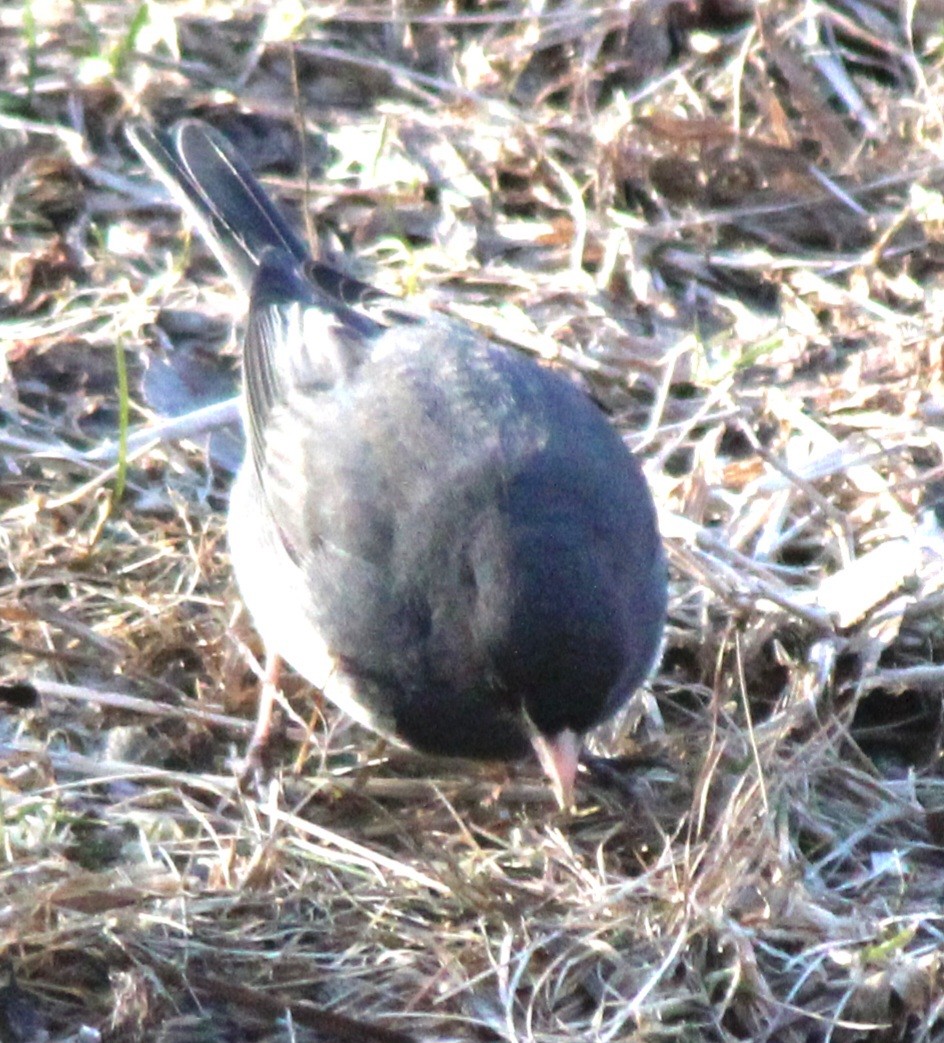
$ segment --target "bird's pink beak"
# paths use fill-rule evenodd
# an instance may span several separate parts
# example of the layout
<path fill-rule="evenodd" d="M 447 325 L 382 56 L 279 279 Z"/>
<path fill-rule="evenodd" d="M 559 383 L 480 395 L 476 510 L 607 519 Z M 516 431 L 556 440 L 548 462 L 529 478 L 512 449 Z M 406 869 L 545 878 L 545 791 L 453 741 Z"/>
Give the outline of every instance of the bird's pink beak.
<path fill-rule="evenodd" d="M 562 810 L 570 810 L 574 803 L 574 786 L 582 744 L 581 737 L 571 730 L 566 729 L 552 738 L 537 734 L 532 740 L 532 744 L 543 768 L 551 783 L 555 797 Z"/>

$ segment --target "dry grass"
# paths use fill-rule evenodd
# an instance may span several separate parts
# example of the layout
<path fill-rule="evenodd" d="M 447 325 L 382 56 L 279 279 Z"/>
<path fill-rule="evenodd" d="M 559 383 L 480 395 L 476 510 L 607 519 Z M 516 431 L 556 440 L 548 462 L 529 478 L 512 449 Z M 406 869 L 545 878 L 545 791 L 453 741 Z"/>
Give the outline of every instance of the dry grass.
<path fill-rule="evenodd" d="M 8 705 L 0 721 L 0 949 L 17 979 L 0 992 L 0 1039 L 215 1040 L 616 1040 L 927 1041 L 944 1039 L 944 778 L 942 774 L 944 548 L 933 510 L 944 494 L 944 163 L 944 9 L 885 0 L 636 2 L 626 10 L 582 0 L 533 7 L 367 4 L 244 6 L 171 0 L 136 10 L 113 0 L 67 7 L 34 2 L 0 7 L 0 234 L 4 355 L 0 360 L 0 672 Z M 444 764 L 382 747 L 300 686 L 287 692 L 295 720 L 272 793 L 258 800 L 235 794 L 227 759 L 245 743 L 254 686 L 249 625 L 234 616 L 222 513 L 233 453 L 192 441 L 145 448 L 122 470 L 80 455 L 115 434 L 121 411 L 115 345 L 128 366 L 131 425 L 232 393 L 236 367 L 232 291 L 141 173 L 121 135 L 123 122 L 141 112 L 165 123 L 190 112 L 212 120 L 267 170 L 279 198 L 313 214 L 320 248 L 391 291 L 420 294 L 585 379 L 647 462 L 674 568 L 668 645 L 649 698 L 599 739 L 599 752 L 621 756 L 582 781 L 578 814 L 560 818 L 536 771 Z"/>

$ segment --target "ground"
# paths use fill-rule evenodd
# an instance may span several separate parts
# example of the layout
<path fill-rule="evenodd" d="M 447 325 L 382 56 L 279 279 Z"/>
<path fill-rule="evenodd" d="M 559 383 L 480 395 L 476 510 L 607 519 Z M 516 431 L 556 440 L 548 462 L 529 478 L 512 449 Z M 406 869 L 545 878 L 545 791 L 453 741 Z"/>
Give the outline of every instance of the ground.
<path fill-rule="evenodd" d="M 470 1040 L 927 1041 L 944 1039 L 944 773 L 944 549 L 936 516 L 944 509 L 944 77 L 944 5 L 937 2 L 688 0 L 514 5 L 193 2 L 60 4 L 21 0 L 0 7 L 0 626 L 0 797 L 3 809 L 0 944 L 9 980 L 0 991 L 0 1040 Z M 269 790 L 239 794 L 231 769 L 251 727 L 258 642 L 239 609 L 227 559 L 224 509 L 240 445 L 231 431 L 140 445 L 133 433 L 237 391 L 240 304 L 209 256 L 140 166 L 122 131 L 136 117 L 164 124 L 197 115 L 226 132 L 322 254 L 393 293 L 422 298 L 582 381 L 641 457 L 657 500 L 672 571 L 666 650 L 649 686 L 592 744 L 603 760 L 580 777 L 577 811 L 559 814 L 537 768 L 443 763 L 380 744 L 289 676 L 285 685 L 288 731 Z"/>

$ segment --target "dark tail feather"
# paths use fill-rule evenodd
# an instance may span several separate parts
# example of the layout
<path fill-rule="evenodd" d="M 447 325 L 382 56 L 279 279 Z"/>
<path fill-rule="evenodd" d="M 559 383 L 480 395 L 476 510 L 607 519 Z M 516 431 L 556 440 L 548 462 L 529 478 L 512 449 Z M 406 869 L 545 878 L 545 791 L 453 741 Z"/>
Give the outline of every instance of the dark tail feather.
<path fill-rule="evenodd" d="M 309 259 L 308 250 L 265 194 L 248 167 L 221 135 L 198 121 L 185 120 L 166 133 L 139 122 L 128 127 L 128 138 L 147 165 L 189 215 L 230 277 L 248 292 L 265 250 L 273 246 L 287 252 L 301 265 Z"/>

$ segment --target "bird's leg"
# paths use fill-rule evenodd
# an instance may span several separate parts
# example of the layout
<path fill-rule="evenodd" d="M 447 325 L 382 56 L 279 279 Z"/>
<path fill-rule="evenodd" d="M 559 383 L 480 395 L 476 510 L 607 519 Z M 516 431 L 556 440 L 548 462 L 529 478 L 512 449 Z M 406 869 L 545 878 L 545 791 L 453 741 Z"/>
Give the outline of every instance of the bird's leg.
<path fill-rule="evenodd" d="M 266 774 L 270 765 L 268 755 L 272 737 L 275 702 L 278 694 L 281 663 L 281 659 L 277 653 L 267 650 L 266 655 L 265 667 L 262 678 L 255 726 L 247 748 L 245 757 L 239 769 L 238 776 L 241 785 L 246 785 L 249 779 L 258 779 Z"/>
<path fill-rule="evenodd" d="M 311 746 L 311 738 L 317 723 L 324 722 L 324 715 L 325 703 L 324 694 L 321 689 L 315 689 L 313 695 L 314 705 L 307 724 L 304 737 L 299 747 L 293 766 L 293 773 L 296 775 L 300 774 L 309 754 Z"/>

